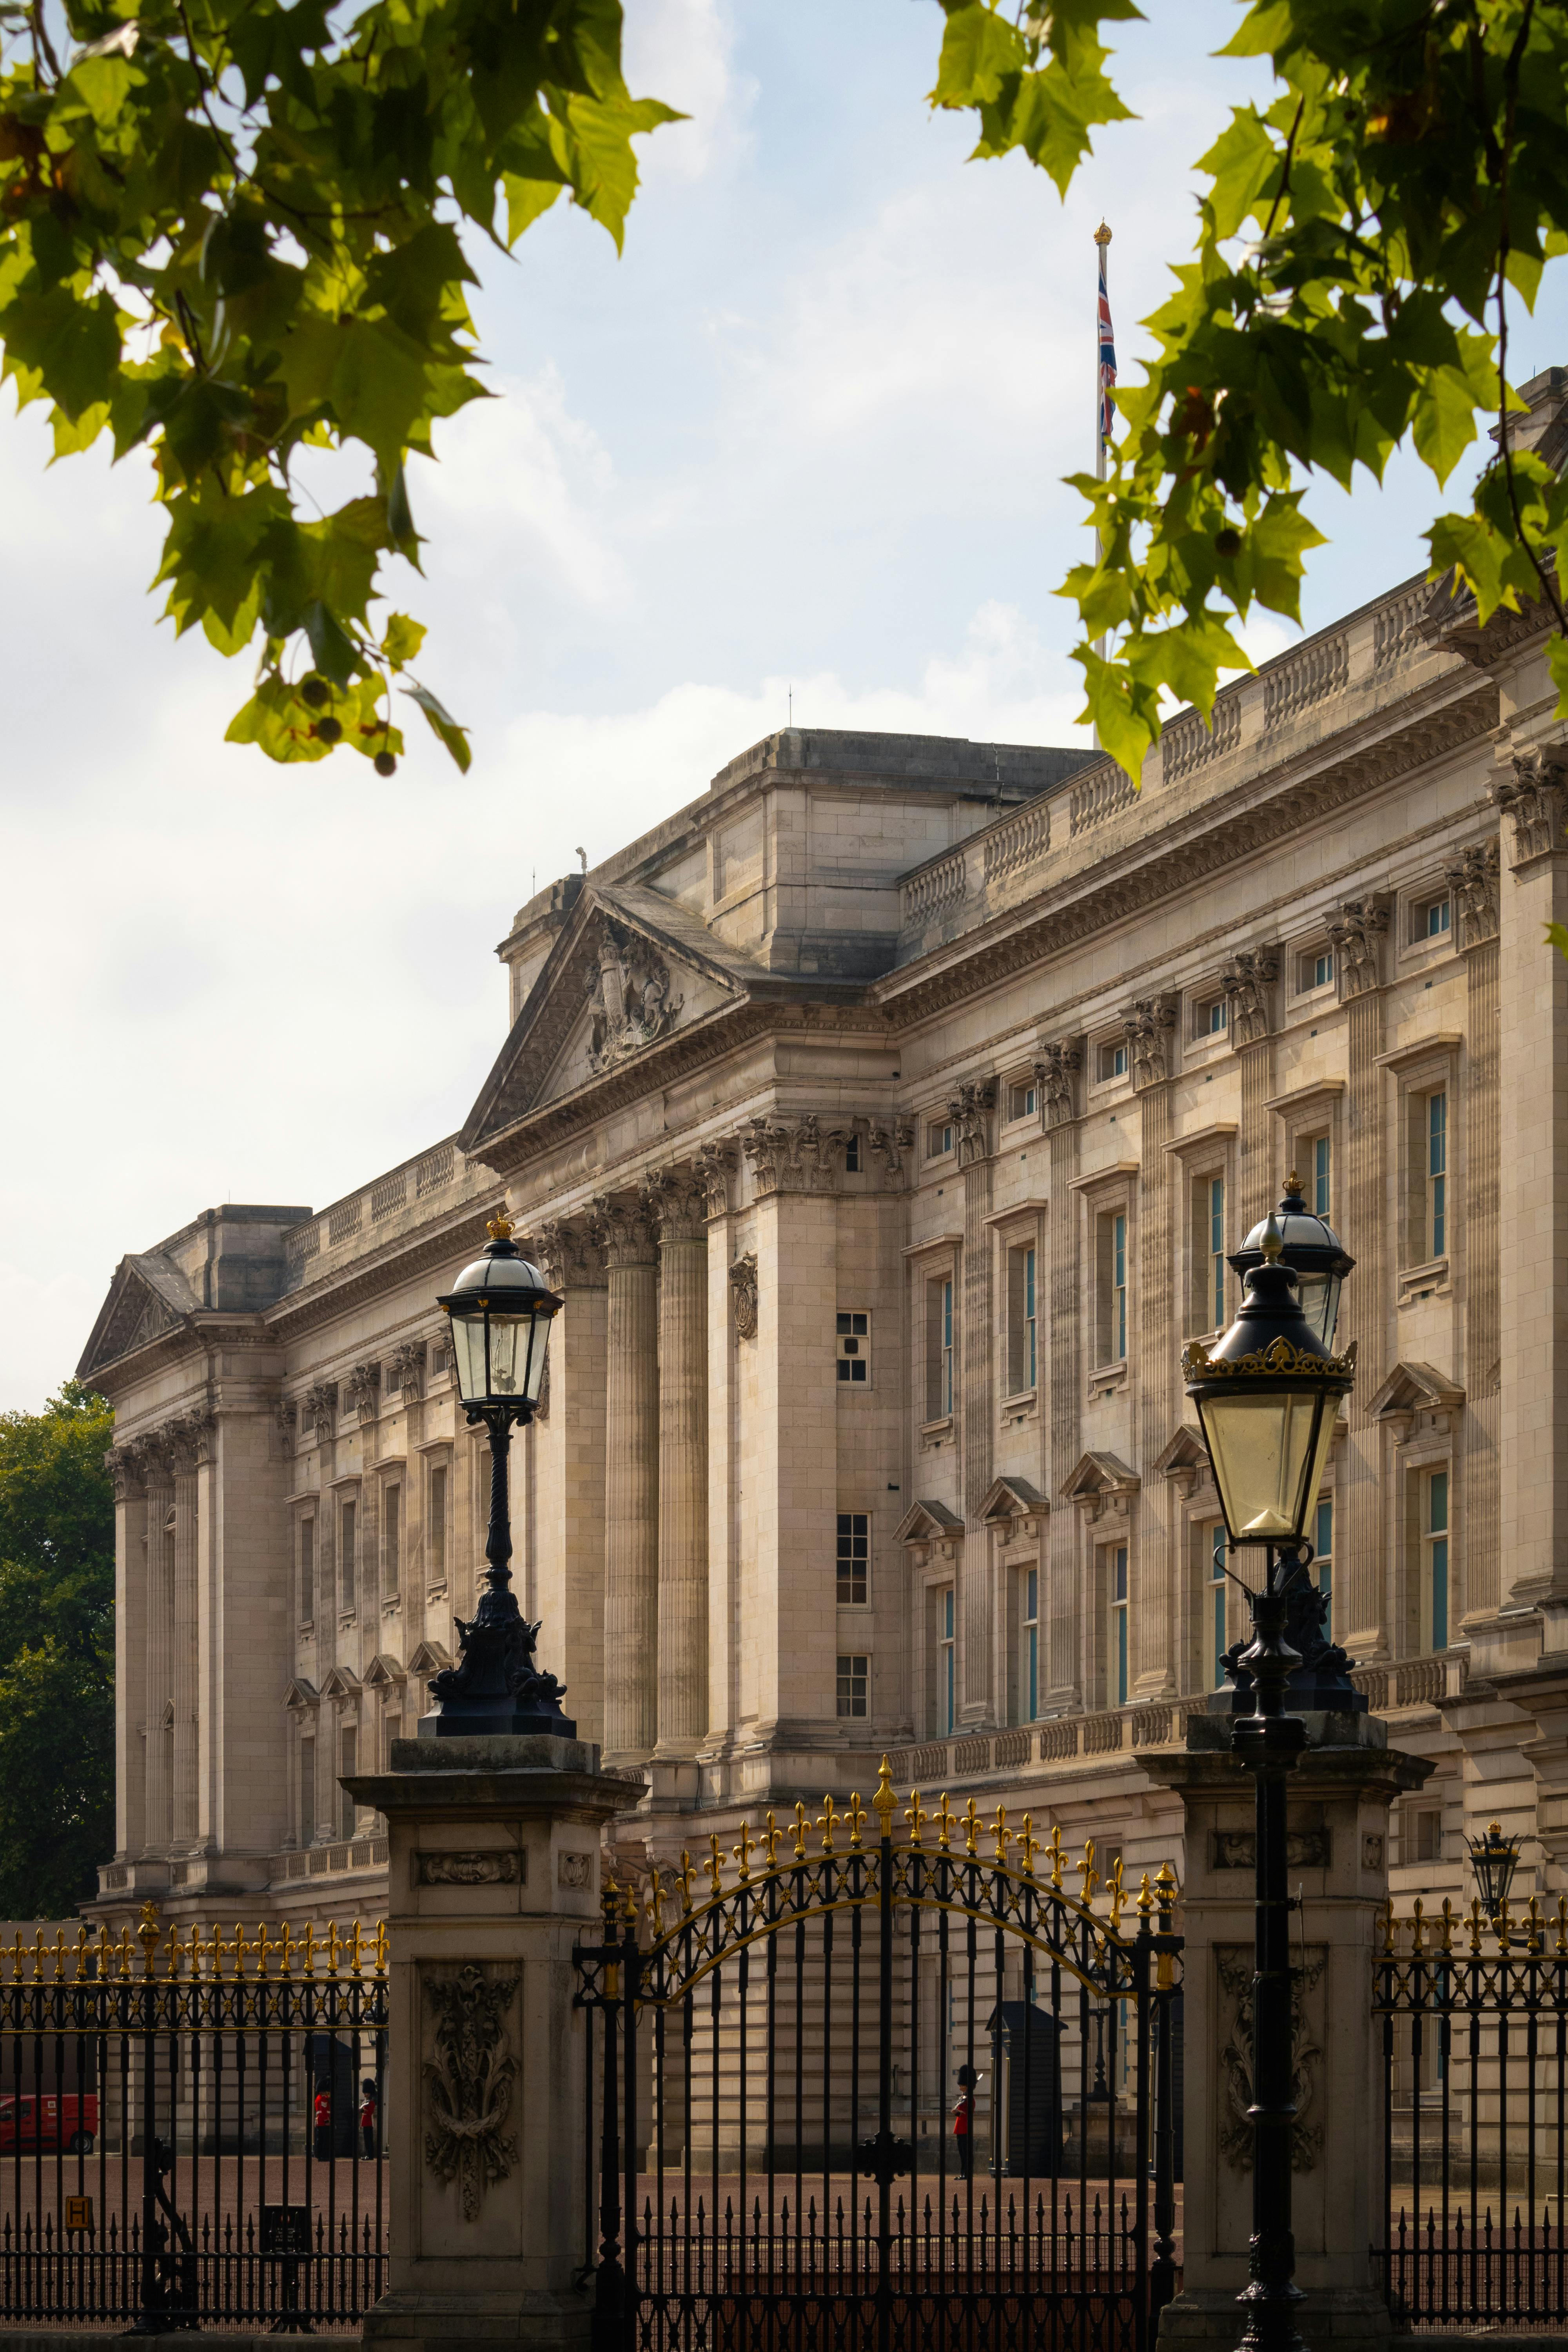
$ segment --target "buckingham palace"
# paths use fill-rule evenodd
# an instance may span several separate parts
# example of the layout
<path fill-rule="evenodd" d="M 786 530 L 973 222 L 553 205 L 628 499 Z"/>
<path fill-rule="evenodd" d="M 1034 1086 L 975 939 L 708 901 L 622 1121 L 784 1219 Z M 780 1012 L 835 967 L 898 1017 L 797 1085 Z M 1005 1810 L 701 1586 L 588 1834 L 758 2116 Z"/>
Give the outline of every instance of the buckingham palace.
<path fill-rule="evenodd" d="M 79 1369 L 116 1407 L 118 1828 L 96 1909 L 321 1918 L 382 1900 L 385 1839 L 340 1786 L 414 1730 L 484 1564 L 484 1447 L 458 1404 L 437 1301 L 501 1206 L 563 1298 L 540 1414 L 512 1449 L 517 1591 L 582 1731 L 642 1793 L 614 1832 L 623 1868 L 672 1858 L 765 1810 L 870 1789 L 885 1751 L 899 1785 L 1018 1806 L 1130 1871 L 1181 1860 L 1179 1808 L 1137 1765 L 1209 1702 L 1242 1621 L 1180 1351 L 1230 1320 L 1240 1293 L 1229 1259 L 1290 1177 L 1353 1256 L 1338 1326 L 1359 1357 L 1312 1527 L 1332 1633 L 1395 1741 L 1437 1767 L 1390 1818 L 1394 1889 L 1469 1896 L 1466 1841 L 1494 1817 L 1524 1839 L 1518 1891 L 1568 1888 L 1568 968 L 1543 927 L 1568 919 L 1568 776 L 1538 611 L 1494 618 L 1419 579 L 1397 585 L 1168 725 L 1138 790 L 1095 752 L 790 728 L 743 750 L 675 815 L 526 902 L 497 950 L 510 975 L 510 1027 L 465 1126 L 334 1202 L 226 1205 L 121 1260 Z M 1540 430 L 1568 403 L 1556 373 L 1527 387 Z"/>

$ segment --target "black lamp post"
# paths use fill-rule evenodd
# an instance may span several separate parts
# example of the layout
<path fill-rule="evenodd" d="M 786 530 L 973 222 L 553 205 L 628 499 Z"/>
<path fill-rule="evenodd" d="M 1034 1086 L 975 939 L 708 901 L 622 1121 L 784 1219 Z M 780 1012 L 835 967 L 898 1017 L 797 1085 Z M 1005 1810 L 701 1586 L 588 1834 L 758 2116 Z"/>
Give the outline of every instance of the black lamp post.
<path fill-rule="evenodd" d="M 1196 1404 L 1232 1547 L 1262 1549 L 1268 1568 L 1262 1590 L 1247 1589 L 1254 1639 L 1237 1662 L 1250 1675 L 1254 1711 L 1232 1719 L 1232 1749 L 1255 1780 L 1256 1847 L 1253 2015 L 1253 2226 L 1242 2345 L 1250 2352 L 1298 2352 L 1291 2201 L 1293 2099 L 1289 1907 L 1286 1863 L 1287 1777 L 1307 1742 L 1306 1723 L 1285 1709 L 1286 1682 L 1300 1659 L 1286 1640 L 1289 1591 L 1305 1578 L 1310 1551 L 1304 1534 L 1328 1459 L 1339 1403 L 1352 1383 L 1354 1349 L 1335 1358 L 1303 1315 L 1298 1276 L 1281 1261 L 1282 1235 L 1273 1217 L 1266 1222 L 1258 1264 L 1248 1272 L 1238 1318 L 1210 1354 L 1195 1340 L 1184 1352 L 1187 1391 Z"/>
<path fill-rule="evenodd" d="M 1521 1838 L 1504 1834 L 1499 1820 L 1489 1822 L 1485 1838 L 1467 1840 L 1479 1891 L 1489 1918 L 1496 1924 L 1504 1915 L 1520 1855 Z"/>
<path fill-rule="evenodd" d="M 1328 1222 L 1307 1208 L 1300 1177 L 1293 1171 L 1287 1176 L 1277 1210 L 1253 1228 L 1240 1248 L 1226 1261 L 1241 1280 L 1265 1262 L 1264 1241 L 1270 1223 L 1276 1225 L 1280 1243 L 1280 1262 L 1297 1275 L 1302 1313 L 1324 1349 L 1332 1349 L 1342 1285 L 1355 1264 Z"/>
<path fill-rule="evenodd" d="M 524 1621 L 511 1589 L 508 1461 L 511 1428 L 531 1421 L 542 1386 L 551 1324 L 563 1305 L 536 1267 L 522 1258 L 511 1238 L 513 1225 L 502 1211 L 488 1224 L 491 1243 L 483 1256 L 463 1270 L 452 1292 L 437 1300 L 448 1315 L 456 1379 L 469 1424 L 488 1426 L 490 1449 L 490 1499 L 485 1583 L 472 1621 L 457 1620 L 461 1661 L 431 1679 L 429 1689 L 437 1708 L 419 1722 L 421 1737 L 516 1736 L 543 1732 L 574 1738 L 577 1727 L 560 1709 L 564 1686 L 533 1663 L 539 1625 Z"/>

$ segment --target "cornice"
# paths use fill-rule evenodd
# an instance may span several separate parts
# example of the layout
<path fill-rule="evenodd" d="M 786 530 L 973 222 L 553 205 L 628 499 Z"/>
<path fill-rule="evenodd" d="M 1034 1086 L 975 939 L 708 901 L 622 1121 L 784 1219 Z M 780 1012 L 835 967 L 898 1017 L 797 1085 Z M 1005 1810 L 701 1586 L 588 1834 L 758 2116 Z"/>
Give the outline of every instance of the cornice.
<path fill-rule="evenodd" d="M 1449 674 L 1447 699 L 1433 702 L 1394 730 L 1350 750 L 1314 772 L 1310 763 L 1322 755 L 1321 744 L 1260 776 L 1244 776 L 1224 793 L 1173 820 L 1163 834 L 1142 835 L 1041 903 L 1007 910 L 871 986 L 901 1032 L 1163 899 L 1317 822 L 1325 814 L 1489 732 L 1497 725 L 1498 691 Z"/>
<path fill-rule="evenodd" d="M 336 1273 L 325 1275 L 305 1290 L 289 1294 L 263 1313 L 265 1325 L 279 1340 L 293 1340 L 395 1286 L 437 1269 L 466 1248 L 480 1246 L 500 1195 L 499 1190 L 488 1199 L 469 1204 L 460 1217 L 395 1240 L 371 1256 L 353 1259 Z"/>

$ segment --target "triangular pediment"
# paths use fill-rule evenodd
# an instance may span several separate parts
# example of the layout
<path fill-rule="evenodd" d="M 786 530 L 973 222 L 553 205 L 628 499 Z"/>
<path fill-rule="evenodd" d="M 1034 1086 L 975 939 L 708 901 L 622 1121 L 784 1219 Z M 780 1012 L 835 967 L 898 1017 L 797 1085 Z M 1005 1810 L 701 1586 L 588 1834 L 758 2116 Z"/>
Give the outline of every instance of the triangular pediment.
<path fill-rule="evenodd" d="M 963 1535 L 963 1522 L 943 1503 L 934 1500 L 921 1500 L 912 1505 L 894 1531 L 895 1540 L 908 1543 L 934 1541 Z"/>
<path fill-rule="evenodd" d="M 334 1665 L 326 1675 L 321 1689 L 321 1696 L 333 1699 L 347 1698 L 357 1694 L 361 1685 L 351 1671 L 340 1665 Z"/>
<path fill-rule="evenodd" d="M 452 1664 L 451 1654 L 440 1642 L 427 1639 L 420 1642 L 409 1661 L 408 1673 L 414 1676 L 426 1677 L 443 1670 Z"/>
<path fill-rule="evenodd" d="M 1397 1361 L 1370 1401 L 1368 1411 L 1373 1417 L 1387 1419 L 1426 1411 L 1450 1412 L 1465 1402 L 1465 1390 L 1426 1363 L 1417 1361 Z"/>
<path fill-rule="evenodd" d="M 157 1253 L 121 1259 L 77 1369 L 77 1378 L 89 1382 L 101 1370 L 180 1327 L 186 1315 L 201 1304 L 178 1269 Z"/>
<path fill-rule="evenodd" d="M 318 1705 L 319 1694 L 315 1685 L 306 1678 L 297 1675 L 289 1683 L 284 1698 L 285 1706 L 291 1711 L 307 1710 Z"/>
<path fill-rule="evenodd" d="M 535 1110 L 603 1079 L 651 1054 L 713 1013 L 742 1001 L 744 981 L 708 937 L 704 925 L 646 890 L 584 890 L 555 942 L 458 1140 L 465 1152 L 478 1152 L 484 1141 Z"/>
<path fill-rule="evenodd" d="M 403 1668 L 397 1659 L 389 1654 L 377 1653 L 366 1669 L 363 1679 L 367 1687 L 383 1688 L 402 1683 L 405 1678 Z"/>
<path fill-rule="evenodd" d="M 1004 1475 L 994 1481 L 981 1505 L 980 1518 L 988 1523 L 1007 1523 L 1016 1519 L 1039 1517 L 1048 1512 L 1049 1503 L 1026 1478 Z"/>
<path fill-rule="evenodd" d="M 1109 1493 L 1130 1493 L 1137 1490 L 1141 1483 L 1138 1474 L 1114 1455 L 1104 1452 L 1090 1451 L 1084 1454 L 1059 1490 L 1062 1499 L 1076 1502 L 1091 1500 Z"/>
<path fill-rule="evenodd" d="M 1209 1469 L 1208 1456 L 1200 1432 L 1190 1424 L 1181 1423 L 1150 1465 L 1152 1472 L 1169 1479 L 1196 1478 L 1207 1474 Z"/>

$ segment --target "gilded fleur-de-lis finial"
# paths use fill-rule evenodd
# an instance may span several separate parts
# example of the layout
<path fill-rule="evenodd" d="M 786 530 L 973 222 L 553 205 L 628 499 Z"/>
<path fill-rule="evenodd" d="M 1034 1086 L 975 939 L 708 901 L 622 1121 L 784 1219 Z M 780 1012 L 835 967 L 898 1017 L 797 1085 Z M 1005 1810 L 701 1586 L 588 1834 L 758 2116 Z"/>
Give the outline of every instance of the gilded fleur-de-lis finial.
<path fill-rule="evenodd" d="M 950 1850 L 952 1831 L 958 1825 L 958 1817 L 952 1810 L 947 1793 L 943 1790 L 938 1813 L 934 1818 L 937 1825 L 940 1850 L 945 1853 Z"/>
<path fill-rule="evenodd" d="M 966 1852 L 969 1856 L 977 1856 L 978 1840 L 981 1825 L 975 1801 L 972 1795 L 967 1801 L 962 1825 L 964 1829 Z"/>
<path fill-rule="evenodd" d="M 137 1937 L 142 1946 L 143 1975 L 152 1976 L 154 1957 L 162 1932 L 155 1905 L 149 1899 L 144 1901 L 136 1932 Z M 21 1969 L 19 1963 L 16 1973 L 20 1977 Z"/>
<path fill-rule="evenodd" d="M 1445 1895 L 1442 1906 L 1441 1948 L 1446 1955 L 1452 1952 L 1453 1910 L 1451 1900 Z"/>
<path fill-rule="evenodd" d="M 878 1784 L 872 1799 L 872 1807 L 879 1818 L 881 1839 L 890 1840 L 892 1833 L 892 1818 L 898 1803 L 888 1756 L 884 1753 L 880 1761 Z"/>
<path fill-rule="evenodd" d="M 754 1843 L 749 1825 L 744 1820 L 741 1825 L 739 1840 L 732 1851 L 738 1865 L 740 1881 L 744 1885 L 750 1878 L 750 1857 Z"/>
<path fill-rule="evenodd" d="M 770 1809 L 766 1813 L 764 1837 L 767 1857 L 767 1869 L 770 1873 L 778 1871 L 776 1847 L 782 1833 L 777 1825 L 773 1810 Z"/>
<path fill-rule="evenodd" d="M 1017 1839 L 1020 1872 L 1031 1879 L 1034 1875 L 1034 1856 L 1040 1849 L 1040 1842 L 1033 1836 L 1031 1815 L 1026 1811 L 1022 1818 L 1022 1826 Z"/>
<path fill-rule="evenodd" d="M 833 1831 L 841 1822 L 842 1817 L 835 1809 L 830 1792 L 824 1797 L 824 1811 L 816 1819 L 816 1825 L 822 1834 L 822 1852 L 831 1856 L 835 1852 Z"/>
<path fill-rule="evenodd" d="M 1095 1868 L 1096 1842 L 1090 1837 L 1085 1840 L 1083 1858 L 1079 1866 L 1081 1883 L 1080 1889 L 1080 1899 L 1086 1906 L 1091 1903 L 1100 1884 L 1099 1875 Z"/>
<path fill-rule="evenodd" d="M 694 1907 L 694 1885 L 696 1871 L 689 1851 L 683 1848 L 680 1859 L 680 1868 L 678 1874 L 682 1895 L 682 1914 L 689 1917 Z"/>
<path fill-rule="evenodd" d="M 722 1877 L 722 1866 L 719 1841 L 716 1833 L 710 1833 L 710 1855 L 706 1865 L 710 1880 L 712 1895 L 717 1896 L 721 1890 Z"/>
<path fill-rule="evenodd" d="M 1112 1935 L 1119 1935 L 1121 1913 L 1125 1901 L 1121 1859 L 1118 1853 L 1109 1881 L 1111 1900 L 1110 1924 Z"/>
<path fill-rule="evenodd" d="M 1479 1956 L 1482 1948 L 1482 1937 L 1481 1933 L 1482 1916 L 1480 1902 L 1479 1896 L 1472 1898 L 1469 1919 L 1470 1951 L 1472 1956 Z M 1392 1919 L 1393 1903 L 1391 1898 L 1389 1904 L 1389 1912 Z"/>
<path fill-rule="evenodd" d="M 1068 1859 L 1061 1837 L 1059 1823 L 1053 1822 L 1048 1844 L 1051 1883 L 1053 1889 L 1059 1892 L 1061 1888 L 1063 1871 Z"/>
<path fill-rule="evenodd" d="M 655 1862 L 650 1871 L 649 1896 L 647 1909 L 655 1938 L 662 1938 L 664 1931 L 663 1901 L 665 1889 L 661 1867 Z"/>
<path fill-rule="evenodd" d="M 858 1792 L 853 1792 L 844 1819 L 849 1830 L 849 1847 L 851 1851 L 861 1850 L 863 1843 L 863 1832 L 868 1815 L 861 1801 Z"/>
<path fill-rule="evenodd" d="M 808 1818 L 803 1802 L 797 1801 L 795 1809 L 795 1853 L 797 1860 L 805 1860 L 807 1850 Z"/>
<path fill-rule="evenodd" d="M 1558 1955 L 1568 1951 L 1568 1896 L 1560 1895 L 1558 1899 L 1556 1930 L 1554 1950 Z"/>
<path fill-rule="evenodd" d="M 999 1801 L 992 1829 L 994 1844 L 996 1863 L 1005 1864 L 1009 1843 L 1009 1833 L 1005 1806 Z"/>
<path fill-rule="evenodd" d="M 912 1849 L 921 1849 L 922 1842 L 921 1833 L 923 1826 L 928 1823 L 930 1817 L 921 1806 L 918 1790 L 911 1790 L 910 1804 L 904 1810 L 904 1818 L 910 1828 L 909 1843 Z"/>
<path fill-rule="evenodd" d="M 1424 1949 L 1424 1906 L 1421 1898 L 1417 1895 L 1413 1906 L 1413 1932 L 1412 1951 L 1414 1955 L 1420 1955 Z"/>

